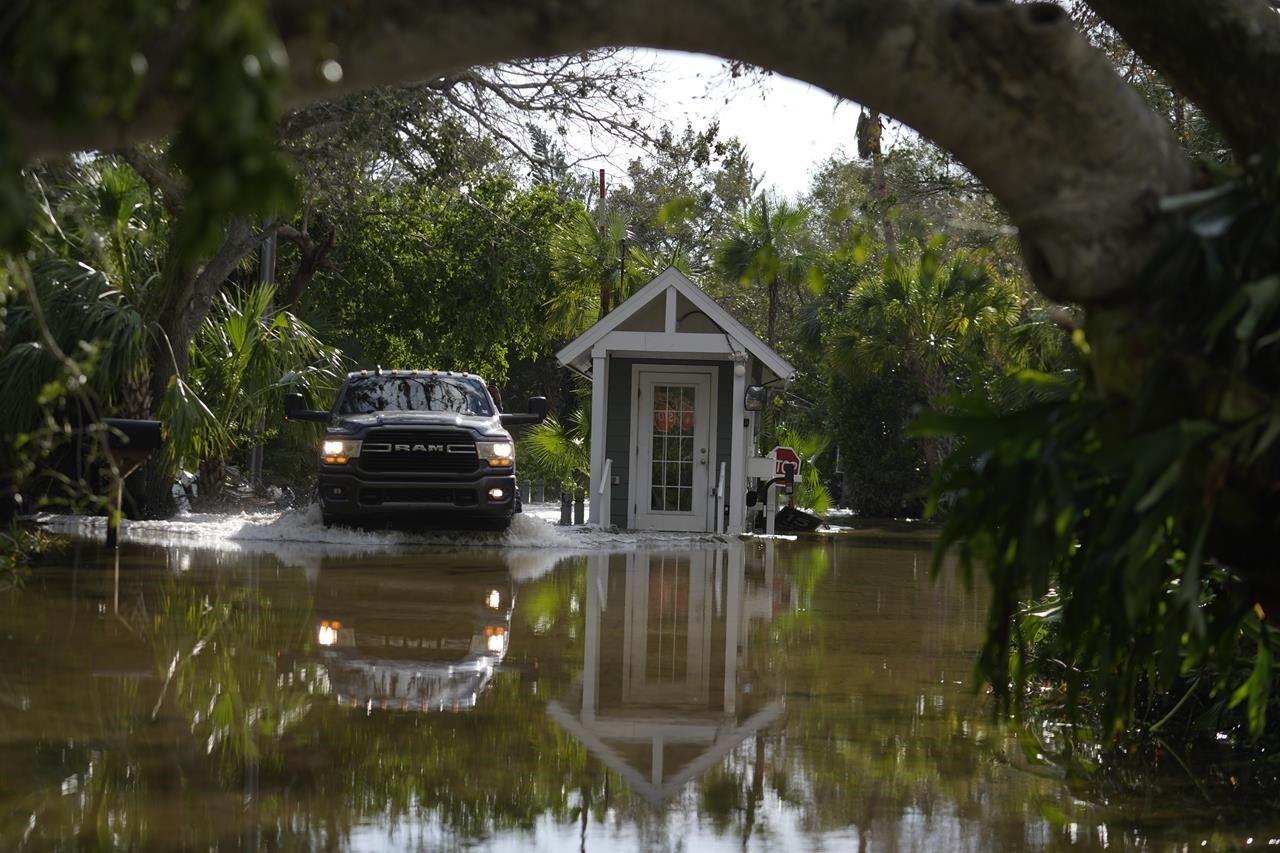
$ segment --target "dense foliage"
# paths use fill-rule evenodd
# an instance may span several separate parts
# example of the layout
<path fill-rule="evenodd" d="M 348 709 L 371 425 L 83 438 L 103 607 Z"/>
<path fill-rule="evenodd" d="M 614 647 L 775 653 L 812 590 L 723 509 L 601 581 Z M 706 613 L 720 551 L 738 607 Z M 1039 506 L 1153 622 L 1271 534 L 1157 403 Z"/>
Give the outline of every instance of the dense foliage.
<path fill-rule="evenodd" d="M 511 361 L 531 360 L 548 351 L 554 342 L 545 325 L 534 321 L 554 294 L 549 243 L 570 216 L 571 205 L 548 185 L 522 189 L 500 172 L 482 176 L 459 191 L 414 183 L 372 184 L 337 224 L 343 236 L 330 255 L 331 272 L 322 272 L 302 302 L 303 308 L 358 365 L 469 370 L 503 383 Z"/>
<path fill-rule="evenodd" d="M 1030 654 L 1059 660 L 1055 675 L 1077 699 L 1085 696 L 1103 731 L 1115 735 L 1132 726 L 1141 704 L 1180 685 L 1202 685 L 1211 706 L 1244 707 L 1248 733 L 1259 735 L 1266 727 L 1274 665 L 1275 633 L 1269 622 L 1280 606 L 1270 552 L 1277 509 L 1274 485 L 1280 460 L 1280 417 L 1269 389 L 1275 387 L 1280 314 L 1280 199 L 1274 166 L 1254 168 L 1215 192 L 1168 202 L 1186 210 L 1186 223 L 1152 281 L 1149 319 L 1112 324 L 1095 322 L 1091 336 L 1078 335 L 1088 369 L 1075 381 L 1032 374 L 1026 378 L 1044 389 L 1043 399 L 1008 413 L 969 413 L 931 418 L 927 429 L 959 434 L 962 444 L 935 485 L 935 497 L 956 500 L 946 519 L 943 546 L 955 543 L 967 568 L 988 574 L 994 594 L 981 668 L 1005 703 L 1021 693 L 1029 678 L 1045 674 L 1026 665 Z M 1048 615 L 1054 627 L 1052 652 L 1034 648 Z M 1052 589 L 1055 599 L 1043 610 L 1022 608 L 1026 596 L 1044 596 Z M 1190 279 L 1203 284 L 1198 290 L 1175 286 Z"/>
<path fill-rule="evenodd" d="M 166 96 L 183 105 L 169 140 L 30 165 L 0 113 L 0 243 L 10 248 L 0 280 L 6 311 L 0 344 L 4 492 L 35 482 L 66 499 L 101 494 L 103 483 L 65 468 L 67 443 L 107 414 L 160 417 L 167 445 L 146 473 L 146 509 L 164 514 L 177 466 L 199 467 L 216 493 L 228 458 L 277 435 L 280 394 L 297 388 L 320 402 L 348 359 L 365 364 L 465 368 L 560 401 L 559 418 L 530 440 L 553 478 L 580 476 L 584 446 L 572 390 L 550 361 L 557 348 L 667 264 L 690 270 L 698 283 L 800 369 L 799 382 L 777 398 L 766 419 L 765 447 L 788 436 L 807 447 L 808 471 L 839 471 L 837 500 L 864 514 L 917 514 L 928 477 L 939 474 L 931 503 L 946 512 L 944 542 L 995 582 L 982 668 L 1003 701 L 1029 683 L 1028 654 L 1052 640 L 1071 696 L 1101 695 L 1096 717 L 1107 734 L 1134 724 L 1141 700 L 1195 683 L 1244 711 L 1250 733 L 1265 729 L 1280 592 L 1269 557 L 1276 530 L 1280 421 L 1273 399 L 1280 312 L 1279 179 L 1267 158 L 1205 180 L 1217 189 L 1163 203 L 1171 243 L 1140 304 L 1092 305 L 1088 314 L 1045 303 L 1028 285 L 1012 229 L 988 193 L 945 152 L 864 112 L 856 157 L 833 157 L 799 199 L 759 187 L 742 144 L 711 129 L 645 128 L 633 115 L 643 101 L 642 78 L 607 52 L 478 69 L 284 112 L 286 58 L 267 3 L 124 3 L 121 7 L 28 5 L 0 26 L 0 74 L 59 129 L 128 125 L 147 89 L 149 61 L 165 63 Z M 1067 5 L 1192 153 L 1222 165 L 1232 158 L 1202 115 L 1080 4 Z M 572 122 L 650 146 L 627 167 L 627 184 L 600 201 L 588 195 L 563 146 Z M 150 48 L 180 18 L 187 23 L 163 54 Z M 316 72 L 336 82 L 342 67 L 320 55 Z M 815 480 L 801 492 L 819 506 L 829 486 Z M 1053 591 L 1058 605 L 1028 611 L 1025 602 Z M 925 408 L 934 412 L 911 437 L 908 424 Z"/>

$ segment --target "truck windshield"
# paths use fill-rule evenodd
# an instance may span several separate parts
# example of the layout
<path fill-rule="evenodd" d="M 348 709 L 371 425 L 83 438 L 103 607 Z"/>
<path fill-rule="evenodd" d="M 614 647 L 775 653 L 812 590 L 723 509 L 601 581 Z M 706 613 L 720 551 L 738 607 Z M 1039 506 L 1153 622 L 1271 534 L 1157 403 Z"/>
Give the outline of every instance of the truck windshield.
<path fill-rule="evenodd" d="M 480 416 L 493 416 L 493 406 L 483 382 L 473 377 L 429 375 L 419 376 L 364 376 L 351 378 L 337 408 L 337 414 L 363 414 L 386 411 L 438 411 Z"/>

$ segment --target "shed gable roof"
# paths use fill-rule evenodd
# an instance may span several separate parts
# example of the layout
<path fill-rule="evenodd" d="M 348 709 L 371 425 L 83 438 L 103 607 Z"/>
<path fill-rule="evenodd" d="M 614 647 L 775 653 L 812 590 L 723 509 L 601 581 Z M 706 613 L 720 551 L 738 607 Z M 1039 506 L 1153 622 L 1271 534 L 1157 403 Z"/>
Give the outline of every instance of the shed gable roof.
<path fill-rule="evenodd" d="M 672 267 L 668 267 L 614 310 L 557 353 L 558 362 L 568 367 L 577 362 L 589 363 L 593 347 L 611 332 L 615 331 L 627 320 L 656 299 L 662 298 L 670 286 L 692 303 L 716 325 L 736 341 L 777 376 L 789 381 L 795 373 L 794 368 L 683 274 Z"/>

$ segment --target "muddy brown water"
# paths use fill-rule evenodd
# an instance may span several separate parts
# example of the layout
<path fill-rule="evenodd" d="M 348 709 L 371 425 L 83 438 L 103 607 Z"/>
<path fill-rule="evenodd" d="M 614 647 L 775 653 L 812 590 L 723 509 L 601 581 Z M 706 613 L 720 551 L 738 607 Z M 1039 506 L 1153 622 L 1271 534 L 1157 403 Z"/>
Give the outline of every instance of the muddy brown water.
<path fill-rule="evenodd" d="M 33 574 L 24 590 L 0 600 L 0 849 L 313 850 L 847 850 L 1232 849 L 1280 844 L 1280 821 L 1264 811 L 1215 806 L 1187 772 L 1086 791 L 1023 751 L 1015 726 L 992 719 L 986 694 L 973 688 L 971 669 L 983 622 L 982 603 L 948 570 L 929 580 L 930 540 L 880 532 L 783 541 L 754 540 L 536 554 L 518 548 L 406 545 L 354 554 L 276 545 L 270 552 L 127 543 L 116 553 L 84 540 Z"/>

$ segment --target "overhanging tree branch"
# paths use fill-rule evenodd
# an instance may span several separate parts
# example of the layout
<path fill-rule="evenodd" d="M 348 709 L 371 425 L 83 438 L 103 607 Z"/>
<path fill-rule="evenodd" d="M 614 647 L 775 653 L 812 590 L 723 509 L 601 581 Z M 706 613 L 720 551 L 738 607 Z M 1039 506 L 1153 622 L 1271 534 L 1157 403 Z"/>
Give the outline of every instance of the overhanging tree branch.
<path fill-rule="evenodd" d="M 1200 106 L 1222 130 L 1241 159 L 1275 147 L 1280 124 L 1280 21 L 1275 3 L 1264 0 L 1087 0 L 1088 4 L 1122 36 L 1139 56 L 1175 85 L 1178 90 Z"/>
<path fill-rule="evenodd" d="M 1029 268 L 1038 286 L 1054 299 L 1093 302 L 1125 297 L 1139 289 L 1144 269 L 1165 236 L 1154 207 L 1156 198 L 1190 188 L 1195 174 L 1163 119 L 1150 111 L 1101 54 L 1088 47 L 1059 6 L 1048 3 L 1012 4 L 983 0 L 828 0 L 804 4 L 780 4 L 770 0 L 635 0 L 629 3 L 598 3 L 585 0 L 503 0 L 482 4 L 461 4 L 439 0 L 276 0 L 271 11 L 288 51 L 296 103 L 332 97 L 344 91 L 440 77 L 458 69 L 519 58 L 560 56 L 604 45 L 627 44 L 730 56 L 798 78 L 903 121 L 954 153 L 999 199 L 1019 229 Z M 31 152 L 48 153 L 101 146 L 127 136 L 153 134 L 172 126 L 182 106 L 158 86 L 138 108 L 129 126 L 64 129 L 10 99 L 15 135 Z M 330 83 L 319 70 L 334 60 L 342 67 L 341 85 Z"/>

